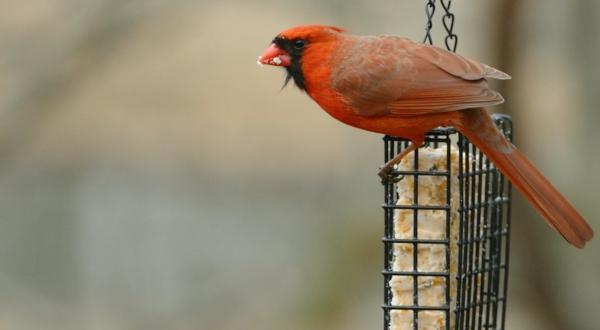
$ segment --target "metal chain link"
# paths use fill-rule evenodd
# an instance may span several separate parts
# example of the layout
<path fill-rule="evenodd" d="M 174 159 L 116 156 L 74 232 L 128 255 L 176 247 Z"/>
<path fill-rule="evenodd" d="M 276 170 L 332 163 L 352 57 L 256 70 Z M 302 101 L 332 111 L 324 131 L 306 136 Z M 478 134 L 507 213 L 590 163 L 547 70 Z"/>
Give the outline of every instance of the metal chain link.
<path fill-rule="evenodd" d="M 455 52 L 458 44 L 458 37 L 453 31 L 454 26 L 455 16 L 450 10 L 452 0 L 439 0 L 443 8 L 445 13 L 442 19 L 442 24 L 447 33 L 444 41 L 446 48 L 450 51 Z M 423 42 L 426 43 L 433 44 L 433 40 L 431 35 L 433 24 L 433 17 L 436 9 L 435 0 L 427 0 L 425 9 L 426 19 L 425 36 Z"/>
<path fill-rule="evenodd" d="M 446 14 L 442 18 L 442 22 L 447 34 L 444 41 L 447 49 L 450 51 L 455 52 L 458 44 L 458 37 L 453 31 L 455 18 L 454 14 L 450 12 L 451 2 L 453 0 L 440 0 L 442 6 Z"/>
<path fill-rule="evenodd" d="M 425 37 L 423 42 L 426 43 L 433 44 L 433 42 L 431 34 L 431 30 L 433 26 L 432 18 L 433 18 L 435 11 L 436 7 L 435 6 L 435 0 L 428 0 L 426 5 L 425 10 L 427 21 L 425 29 L 426 32 Z"/>

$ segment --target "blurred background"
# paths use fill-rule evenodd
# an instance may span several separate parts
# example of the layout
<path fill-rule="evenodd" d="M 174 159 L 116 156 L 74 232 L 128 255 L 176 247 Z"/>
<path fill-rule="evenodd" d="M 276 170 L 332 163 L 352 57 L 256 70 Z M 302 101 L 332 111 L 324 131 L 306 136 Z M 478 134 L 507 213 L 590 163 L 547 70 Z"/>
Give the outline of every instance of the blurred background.
<path fill-rule="evenodd" d="M 354 130 L 331 119 L 304 95 L 292 87 L 279 92 L 285 75 L 276 68 L 258 68 L 255 60 L 279 30 L 308 22 L 340 25 L 357 34 L 395 34 L 423 40 L 424 0 L 238 1 L 132 0 L 0 0 L 0 292 L 0 329 L 372 329 L 381 328 L 382 276 L 383 190 L 375 173 L 383 158 L 382 136 Z M 458 52 L 509 72 L 514 78 L 499 87 L 508 102 L 494 109 L 514 116 L 516 142 L 600 232 L 598 197 L 600 190 L 600 102 L 597 97 L 600 80 L 600 1 L 522 0 L 453 2 L 459 41 Z M 580 252 L 566 244 L 515 194 L 508 316 L 508 329 L 598 329 L 600 298 L 600 244 L 598 238 Z M 435 29 L 439 29 L 441 11 L 438 7 Z M 439 30 L 433 40 L 441 46 Z"/>

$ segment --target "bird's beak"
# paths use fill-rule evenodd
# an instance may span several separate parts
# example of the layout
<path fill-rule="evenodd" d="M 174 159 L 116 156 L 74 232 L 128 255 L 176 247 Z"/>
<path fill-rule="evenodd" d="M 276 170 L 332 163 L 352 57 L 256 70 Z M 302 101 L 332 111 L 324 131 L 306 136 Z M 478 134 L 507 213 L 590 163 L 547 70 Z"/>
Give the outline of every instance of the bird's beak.
<path fill-rule="evenodd" d="M 271 44 L 265 51 L 262 55 L 258 57 L 257 64 L 263 64 L 275 66 L 281 66 L 286 67 L 290 66 L 291 62 L 291 58 L 289 54 L 285 51 L 281 49 L 274 44 Z"/>

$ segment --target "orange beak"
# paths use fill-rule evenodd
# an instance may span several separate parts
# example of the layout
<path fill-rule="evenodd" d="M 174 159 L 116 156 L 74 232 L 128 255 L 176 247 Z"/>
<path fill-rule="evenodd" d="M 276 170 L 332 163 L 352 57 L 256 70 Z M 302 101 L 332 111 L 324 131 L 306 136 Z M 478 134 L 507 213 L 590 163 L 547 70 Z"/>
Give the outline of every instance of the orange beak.
<path fill-rule="evenodd" d="M 271 44 L 265 51 L 262 55 L 258 57 L 258 64 L 262 64 L 276 66 L 280 66 L 287 67 L 291 65 L 291 58 L 289 54 L 285 51 L 281 49 L 274 44 Z"/>

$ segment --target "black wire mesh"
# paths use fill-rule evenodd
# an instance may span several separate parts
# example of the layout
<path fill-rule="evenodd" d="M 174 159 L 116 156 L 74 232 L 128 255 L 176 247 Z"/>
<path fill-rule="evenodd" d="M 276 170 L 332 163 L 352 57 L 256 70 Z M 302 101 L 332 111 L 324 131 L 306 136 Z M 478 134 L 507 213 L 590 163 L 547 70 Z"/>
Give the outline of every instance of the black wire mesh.
<path fill-rule="evenodd" d="M 427 133 L 424 147 L 415 150 L 404 164 L 402 169 L 393 171 L 394 179 L 385 184 L 385 202 L 383 206 L 385 213 L 384 260 L 384 329 L 425 329 L 419 326 L 419 318 L 439 317 L 439 329 L 504 329 L 508 273 L 510 218 L 510 185 L 483 153 L 452 128 L 440 128 Z M 444 189 L 442 202 L 434 204 L 419 201 L 419 188 L 424 189 L 420 181 L 430 184 L 436 180 Z M 386 163 L 409 145 L 409 141 L 394 137 L 384 136 Z M 445 228 L 442 236 L 434 237 L 424 235 L 419 227 L 433 216 L 443 220 Z M 423 252 L 439 250 L 443 248 L 441 269 L 427 269 L 419 259 Z M 433 305 L 427 303 L 423 294 L 425 286 L 435 282 L 443 287 L 443 300 Z M 510 116 L 494 115 L 495 122 L 508 138 L 512 140 L 512 126 Z M 412 212 L 412 233 L 402 235 L 398 229 L 401 212 Z M 436 151 L 438 159 L 442 159 L 442 163 L 425 169 L 419 162 L 423 160 L 419 153 Z M 410 301 L 402 302 L 397 293 L 398 284 L 409 292 Z M 397 263 L 408 254 L 412 261 L 408 263 L 411 269 L 398 269 Z M 397 192 L 407 182 L 411 182 L 408 194 L 413 196 L 403 196 Z M 394 323 L 392 319 L 399 316 L 401 323 Z M 399 255 L 399 251 L 404 251 L 404 257 Z"/>

